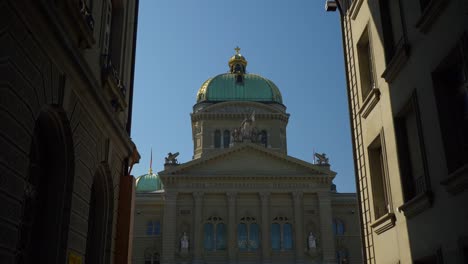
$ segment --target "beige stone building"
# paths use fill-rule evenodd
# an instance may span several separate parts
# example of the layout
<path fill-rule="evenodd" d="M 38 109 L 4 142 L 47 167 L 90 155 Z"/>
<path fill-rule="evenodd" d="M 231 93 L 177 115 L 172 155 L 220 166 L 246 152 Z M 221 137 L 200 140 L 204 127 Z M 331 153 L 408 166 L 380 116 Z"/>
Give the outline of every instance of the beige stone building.
<path fill-rule="evenodd" d="M 191 117 L 194 148 L 193 160 L 179 165 L 172 153 L 166 160 L 165 169 L 157 174 L 151 172 L 137 179 L 134 225 L 133 263 L 150 264 L 163 263 L 361 263 L 360 236 L 356 198 L 354 193 L 337 193 L 332 181 L 336 174 L 331 170 L 326 157 L 321 155 L 318 164 L 312 164 L 287 155 L 286 128 L 289 116 L 283 103 L 280 91 L 273 82 L 256 74 L 246 73 L 247 60 L 238 51 L 229 61 L 230 72 L 207 79 L 199 89 Z"/>
<path fill-rule="evenodd" d="M 133 178 L 128 175 L 128 165 L 139 158 L 130 137 L 137 10 L 137 1 L 129 0 L 0 0 L 0 263 L 129 263 L 131 233 Z"/>
<path fill-rule="evenodd" d="M 375 1 L 353 0 L 327 1 L 326 8 L 332 10 L 339 8 L 342 26 L 352 133 L 357 185 L 363 236 L 364 259 L 366 263 L 468 263 L 468 212 L 466 205 L 468 197 L 468 1 L 463 0 Z"/>

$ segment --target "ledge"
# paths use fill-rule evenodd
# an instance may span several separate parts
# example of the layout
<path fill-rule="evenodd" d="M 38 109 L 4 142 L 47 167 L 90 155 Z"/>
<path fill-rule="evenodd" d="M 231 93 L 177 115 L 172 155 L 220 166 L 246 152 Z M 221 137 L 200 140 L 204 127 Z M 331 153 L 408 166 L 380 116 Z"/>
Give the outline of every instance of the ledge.
<path fill-rule="evenodd" d="M 380 99 L 380 90 L 377 88 L 373 88 L 370 92 L 368 96 L 367 96 L 358 112 L 363 118 L 366 118 L 370 113 L 373 109 Z"/>
<path fill-rule="evenodd" d="M 399 45 L 393 57 L 389 63 L 388 64 L 385 70 L 381 76 L 385 79 L 387 83 L 391 83 L 406 63 L 408 60 L 410 53 L 410 47 L 408 44 L 404 43 L 400 45 Z"/>
<path fill-rule="evenodd" d="M 93 35 L 94 29 L 94 20 L 91 13 L 83 0 L 66 0 L 65 2 L 70 15 L 69 17 L 73 26 L 74 25 L 77 32 L 78 38 L 78 43 L 79 47 L 84 49 L 91 48 L 96 42 Z"/>
<path fill-rule="evenodd" d="M 449 175 L 447 179 L 442 180 L 440 183 L 445 186 L 446 191 L 454 195 L 458 194 L 468 189 L 468 164 L 465 164 L 464 166 Z"/>
<path fill-rule="evenodd" d="M 429 191 L 425 191 L 399 207 L 398 208 L 399 211 L 403 211 L 405 216 L 408 218 L 411 218 L 421 213 L 432 206 L 433 200 L 432 193 Z"/>
<path fill-rule="evenodd" d="M 352 5 L 350 9 L 350 16 L 354 21 L 357 16 L 357 14 L 358 14 L 363 2 L 365 2 L 362 0 L 355 0 Z"/>
<path fill-rule="evenodd" d="M 386 214 L 375 221 L 370 225 L 376 234 L 381 234 L 386 231 L 390 229 L 395 226 L 396 218 L 394 214 L 395 213 L 388 213 Z"/>
<path fill-rule="evenodd" d="M 437 19 L 442 12 L 450 1 L 451 0 L 431 0 L 426 8 L 425 8 L 417 22 L 415 26 L 423 33 L 427 33 L 431 28 L 432 25 Z"/>
<path fill-rule="evenodd" d="M 107 89 L 109 97 L 110 97 L 112 106 L 114 107 L 114 111 L 123 111 L 127 106 L 127 105 L 124 93 L 126 88 L 122 85 L 120 80 L 111 72 L 108 72 L 103 74 L 105 87 L 109 87 Z"/>

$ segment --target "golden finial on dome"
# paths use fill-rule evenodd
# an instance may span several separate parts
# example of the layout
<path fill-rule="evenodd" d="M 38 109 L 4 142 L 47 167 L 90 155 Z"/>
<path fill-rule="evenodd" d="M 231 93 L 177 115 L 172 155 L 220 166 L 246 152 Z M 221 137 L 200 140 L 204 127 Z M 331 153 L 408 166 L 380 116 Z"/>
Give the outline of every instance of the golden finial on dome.
<path fill-rule="evenodd" d="M 230 72 L 233 73 L 237 73 L 244 74 L 247 65 L 247 61 L 243 55 L 241 54 L 240 53 L 240 49 L 238 46 L 234 49 L 236 52 L 236 54 L 232 56 L 229 60 L 228 64 L 230 68 Z"/>

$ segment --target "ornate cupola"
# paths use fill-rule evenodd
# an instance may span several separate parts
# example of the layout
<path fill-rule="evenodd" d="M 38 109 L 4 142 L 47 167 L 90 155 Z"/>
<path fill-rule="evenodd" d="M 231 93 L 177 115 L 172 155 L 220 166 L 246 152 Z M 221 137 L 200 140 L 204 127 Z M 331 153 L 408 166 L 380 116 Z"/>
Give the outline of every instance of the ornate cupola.
<path fill-rule="evenodd" d="M 235 48 L 236 54 L 232 56 L 229 60 L 228 64 L 230 68 L 230 73 L 235 74 L 236 76 L 236 82 L 239 83 L 243 83 L 243 76 L 246 72 L 247 61 L 243 55 L 239 53 L 240 49 L 241 48 L 237 47 Z"/>
<path fill-rule="evenodd" d="M 286 129 L 289 117 L 282 100 L 282 96 L 277 86 L 270 80 L 260 75 L 246 72 L 247 61 L 244 56 L 240 54 L 240 48 L 236 47 L 236 53 L 229 60 L 228 64 L 230 68 L 229 72 L 220 74 L 210 78 L 203 83 L 198 91 L 191 116 L 192 122 L 192 132 L 194 144 L 194 153 L 193 158 L 198 158 L 228 149 L 235 145 L 248 144 L 255 144 L 280 153 L 287 154 Z"/>

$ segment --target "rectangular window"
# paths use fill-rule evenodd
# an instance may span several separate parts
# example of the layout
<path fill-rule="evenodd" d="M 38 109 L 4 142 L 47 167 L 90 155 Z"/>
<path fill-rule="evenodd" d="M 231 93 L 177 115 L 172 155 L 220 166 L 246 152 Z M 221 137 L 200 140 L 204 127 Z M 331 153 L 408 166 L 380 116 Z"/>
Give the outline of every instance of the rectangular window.
<path fill-rule="evenodd" d="M 468 40 L 466 36 L 441 64 L 433 74 L 433 82 L 437 104 L 437 108 L 444 147 L 446 161 L 449 174 L 454 172 L 468 164 L 468 66 L 467 62 L 468 54 Z"/>
<path fill-rule="evenodd" d="M 357 47 L 358 56 L 359 64 L 359 69 L 361 84 L 361 94 L 364 101 L 374 86 L 374 76 L 372 55 L 368 29 L 366 28 L 363 33 L 358 42 Z"/>
<path fill-rule="evenodd" d="M 428 188 L 429 181 L 425 179 L 427 178 L 424 161 L 423 148 L 422 131 L 419 118 L 419 114 L 416 93 L 411 98 L 409 102 L 395 119 L 395 125 L 400 172 L 401 175 L 405 202 L 409 201 L 419 194 L 425 192 Z"/>
<path fill-rule="evenodd" d="M 374 209 L 375 219 L 377 219 L 388 213 L 390 208 L 389 203 L 387 187 L 386 172 L 386 161 L 383 149 L 383 132 L 368 146 L 369 163 L 371 183 L 372 189 L 372 193 L 374 205 Z"/>
<path fill-rule="evenodd" d="M 382 28 L 386 62 L 389 63 L 398 49 L 402 47 L 405 43 L 405 36 L 404 19 L 402 15 L 401 5 L 400 0 L 380 0 L 380 9 Z"/>

